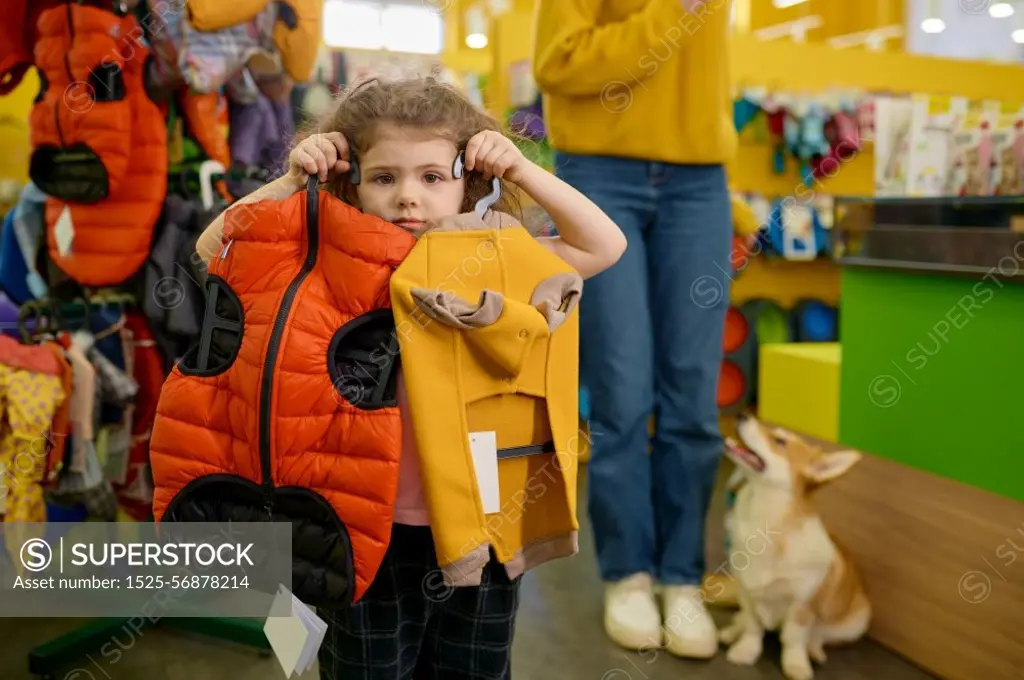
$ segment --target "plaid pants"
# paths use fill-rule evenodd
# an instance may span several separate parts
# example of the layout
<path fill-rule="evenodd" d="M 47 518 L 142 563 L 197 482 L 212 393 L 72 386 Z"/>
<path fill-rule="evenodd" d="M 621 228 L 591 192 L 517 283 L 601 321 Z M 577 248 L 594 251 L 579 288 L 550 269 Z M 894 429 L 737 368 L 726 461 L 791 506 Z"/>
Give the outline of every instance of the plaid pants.
<path fill-rule="evenodd" d="M 520 578 L 511 581 L 493 553 L 478 587 L 452 588 L 444 584 L 438 564 L 429 527 L 395 525 L 388 551 L 371 587 L 359 602 L 346 609 L 316 612 L 329 625 L 319 654 L 320 680 L 511 680 L 511 651 L 519 593 Z"/>

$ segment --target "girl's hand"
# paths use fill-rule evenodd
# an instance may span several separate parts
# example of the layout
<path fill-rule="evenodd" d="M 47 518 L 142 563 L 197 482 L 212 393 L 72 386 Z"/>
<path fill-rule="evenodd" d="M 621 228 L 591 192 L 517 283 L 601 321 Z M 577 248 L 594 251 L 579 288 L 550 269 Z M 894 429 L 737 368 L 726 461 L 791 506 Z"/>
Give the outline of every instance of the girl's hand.
<path fill-rule="evenodd" d="M 304 188 L 308 176 L 317 175 L 322 182 L 337 173 L 347 172 L 351 167 L 348 143 L 344 136 L 337 132 L 312 134 L 297 144 L 289 154 L 289 165 L 288 178 L 295 183 L 298 189 Z"/>
<path fill-rule="evenodd" d="M 467 145 L 465 155 L 466 169 L 470 171 L 476 170 L 484 174 L 486 180 L 490 180 L 492 176 L 505 179 L 516 184 L 522 179 L 524 172 L 531 164 L 513 142 L 500 133 L 493 131 L 482 131 L 471 138 Z"/>

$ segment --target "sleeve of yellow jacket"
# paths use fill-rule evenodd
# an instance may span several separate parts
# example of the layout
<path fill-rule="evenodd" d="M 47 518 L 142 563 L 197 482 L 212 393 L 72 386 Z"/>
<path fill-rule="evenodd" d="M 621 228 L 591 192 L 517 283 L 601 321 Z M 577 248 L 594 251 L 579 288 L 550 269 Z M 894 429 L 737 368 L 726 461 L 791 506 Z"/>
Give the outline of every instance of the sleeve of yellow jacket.
<path fill-rule="evenodd" d="M 731 195 L 733 229 L 736 235 L 747 236 L 756 233 L 760 228 L 756 214 L 747 203 L 735 195 Z"/>
<path fill-rule="evenodd" d="M 598 25 L 599 13 L 608 0 L 538 0 L 535 24 L 534 79 L 545 92 L 574 96 L 599 94 L 611 83 L 645 77 L 644 69 L 633 68 L 652 47 L 666 40 L 677 42 L 686 39 L 687 32 L 678 26 L 686 14 L 680 0 L 651 0 L 640 10 L 617 22 Z"/>
<path fill-rule="evenodd" d="M 497 318 L 481 326 L 466 328 L 462 333 L 468 347 L 477 354 L 487 357 L 506 377 L 518 377 L 523 369 L 535 339 L 548 335 L 549 331 L 546 318 L 533 306 L 501 295 L 501 307 Z M 401 295 L 407 294 L 400 278 L 394 285 L 394 289 Z"/>

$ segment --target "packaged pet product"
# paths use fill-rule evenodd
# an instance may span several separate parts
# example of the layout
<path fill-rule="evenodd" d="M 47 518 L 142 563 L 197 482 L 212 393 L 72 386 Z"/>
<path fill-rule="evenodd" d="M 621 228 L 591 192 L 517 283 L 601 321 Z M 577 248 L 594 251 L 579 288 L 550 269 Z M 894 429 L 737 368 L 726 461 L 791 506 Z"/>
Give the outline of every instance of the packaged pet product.
<path fill-rule="evenodd" d="M 908 167 L 913 111 L 913 101 L 908 98 L 880 97 L 875 99 L 875 195 L 880 196 L 904 196 L 907 192 Z"/>
<path fill-rule="evenodd" d="M 876 129 L 876 99 L 872 96 L 865 96 L 856 104 L 856 120 L 858 127 L 860 140 L 870 141 L 875 139 Z"/>
<path fill-rule="evenodd" d="M 991 156 L 989 180 L 988 185 L 992 196 L 1007 196 L 1018 195 L 1022 192 L 1021 179 L 1021 170 L 1017 155 L 1019 133 L 1015 123 L 1020 121 L 1011 116 L 1000 116 L 1000 126 L 993 131 L 991 137 Z"/>
<path fill-rule="evenodd" d="M 808 205 L 791 198 L 786 198 L 779 201 L 774 208 L 769 228 L 770 242 L 773 250 L 788 260 L 806 261 L 815 259 L 819 253 L 817 220 L 814 210 Z"/>
<path fill-rule="evenodd" d="M 957 196 L 975 196 L 986 195 L 988 175 L 987 168 L 982 166 L 982 149 L 983 133 L 981 121 L 975 112 L 965 118 L 962 126 L 953 133 L 951 160 L 947 186 L 947 194 Z"/>
<path fill-rule="evenodd" d="M 770 223 L 773 207 L 771 202 L 765 196 L 755 193 L 749 193 L 744 196 L 745 202 L 749 205 L 755 216 L 757 222 L 762 228 Z"/>
<path fill-rule="evenodd" d="M 1015 116 L 1014 127 L 1014 159 L 1018 176 L 1022 178 L 1019 184 L 1018 191 L 1024 193 L 1024 109 Z"/>
<path fill-rule="evenodd" d="M 967 100 L 959 98 L 946 102 L 939 98 L 920 96 L 915 99 L 911 125 L 911 139 L 908 163 L 908 181 L 907 194 L 911 196 L 941 196 L 945 192 L 951 159 L 954 132 L 958 121 L 966 114 Z"/>

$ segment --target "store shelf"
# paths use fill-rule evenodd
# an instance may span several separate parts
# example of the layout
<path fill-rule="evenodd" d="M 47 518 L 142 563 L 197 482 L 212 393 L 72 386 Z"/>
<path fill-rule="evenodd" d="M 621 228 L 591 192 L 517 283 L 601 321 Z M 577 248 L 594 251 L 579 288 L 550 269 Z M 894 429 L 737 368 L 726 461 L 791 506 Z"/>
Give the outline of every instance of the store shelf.
<path fill-rule="evenodd" d="M 898 197 L 849 196 L 837 198 L 843 203 L 907 206 L 937 206 L 960 207 L 991 207 L 995 206 L 1018 207 L 1024 213 L 1024 195 L 1020 196 L 964 196 Z"/>
<path fill-rule="evenodd" d="M 941 197 L 896 199 L 884 198 L 838 198 L 836 204 L 833 255 L 842 266 L 867 267 L 899 271 L 937 273 L 960 277 L 989 277 L 1018 282 L 1024 281 L 1024 197 Z"/>

